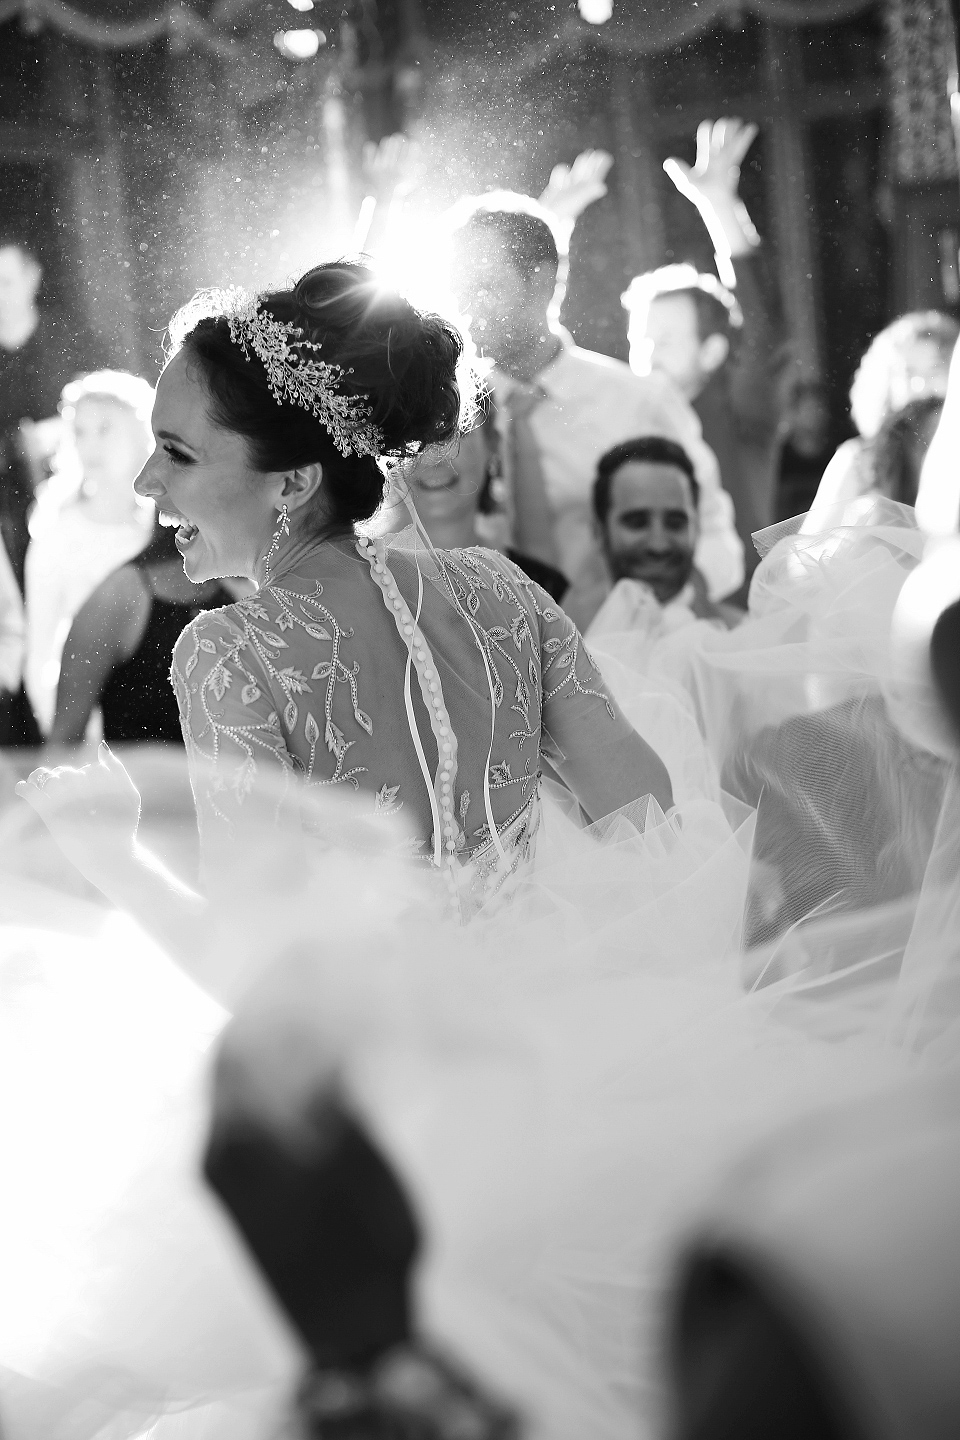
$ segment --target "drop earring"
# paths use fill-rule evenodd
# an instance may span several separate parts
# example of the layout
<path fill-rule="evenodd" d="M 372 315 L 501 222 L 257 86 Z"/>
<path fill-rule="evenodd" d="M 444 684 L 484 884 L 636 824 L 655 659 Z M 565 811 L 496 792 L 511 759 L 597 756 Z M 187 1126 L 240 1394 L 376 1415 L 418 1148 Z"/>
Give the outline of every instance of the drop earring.
<path fill-rule="evenodd" d="M 284 503 L 281 507 L 277 524 L 263 561 L 264 573 L 264 588 L 270 585 L 272 577 L 270 567 L 283 539 L 289 536 L 290 528 L 288 506 Z"/>

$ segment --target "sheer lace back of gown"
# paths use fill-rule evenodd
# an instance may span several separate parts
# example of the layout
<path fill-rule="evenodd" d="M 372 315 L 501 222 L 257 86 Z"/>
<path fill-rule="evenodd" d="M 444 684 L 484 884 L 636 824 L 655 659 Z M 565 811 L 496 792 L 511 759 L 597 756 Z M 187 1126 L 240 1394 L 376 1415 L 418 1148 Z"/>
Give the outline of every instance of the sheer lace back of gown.
<path fill-rule="evenodd" d="M 352 539 L 324 544 L 257 594 L 196 618 L 184 631 L 175 650 L 172 670 L 204 839 L 213 828 L 228 833 L 254 788 L 283 776 L 281 804 L 297 803 L 296 775 L 309 787 L 347 785 L 368 796 L 376 813 L 403 813 L 411 853 L 431 861 L 449 876 L 460 910 L 473 911 L 532 855 L 539 817 L 538 795 L 542 756 L 561 767 L 580 736 L 602 722 L 610 731 L 625 725 L 571 622 L 545 593 L 502 555 L 481 549 L 433 552 L 412 529 L 386 540 Z"/>

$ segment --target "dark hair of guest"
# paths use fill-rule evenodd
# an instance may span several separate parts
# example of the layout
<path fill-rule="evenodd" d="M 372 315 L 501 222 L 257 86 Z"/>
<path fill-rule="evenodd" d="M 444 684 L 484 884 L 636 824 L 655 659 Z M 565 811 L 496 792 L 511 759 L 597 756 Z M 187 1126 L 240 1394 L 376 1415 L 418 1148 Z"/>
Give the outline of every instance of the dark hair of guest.
<path fill-rule="evenodd" d="M 653 272 L 649 290 L 650 301 L 681 296 L 689 299 L 695 309 L 698 336 L 701 342 L 716 334 L 720 334 L 732 341 L 742 321 L 735 297 L 712 276 L 697 274 L 689 285 L 677 285 L 666 283 L 658 285 L 657 276 L 676 267 L 666 267 L 665 272 Z"/>
<path fill-rule="evenodd" d="M 609 511 L 612 483 L 615 473 L 626 464 L 632 462 L 644 462 L 672 466 L 683 472 L 689 482 L 695 509 L 699 507 L 699 486 L 691 459 L 684 448 L 670 439 L 660 436 L 643 436 L 623 442 L 607 451 L 599 460 L 592 495 L 594 513 L 601 524 L 605 523 Z"/>
<path fill-rule="evenodd" d="M 726 302 L 719 294 L 698 285 L 674 293 L 688 296 L 693 303 L 697 319 L 697 332 L 701 342 L 716 334 L 721 334 L 732 340 L 737 328 L 734 318 L 734 308 Z"/>
<path fill-rule="evenodd" d="M 504 192 L 503 204 L 497 205 L 495 196 L 481 197 L 470 210 L 465 212 L 454 232 L 454 244 L 469 249 L 482 249 L 484 239 L 491 236 L 503 245 L 512 265 L 528 283 L 543 271 L 553 280 L 557 275 L 560 257 L 556 236 L 547 220 L 533 202 L 523 203 L 527 198 Z"/>
<path fill-rule="evenodd" d="M 464 344 L 458 331 L 438 315 L 418 311 L 403 298 L 384 287 L 372 271 L 358 262 L 338 261 L 314 267 L 291 288 L 261 295 L 259 305 L 279 322 L 298 326 L 305 338 L 322 347 L 316 358 L 343 368 L 344 374 L 337 387 L 340 393 L 365 397 L 370 407 L 369 419 L 383 435 L 382 456 L 402 457 L 451 440 L 458 434 L 461 404 L 457 370 Z M 212 418 L 221 428 L 246 437 L 253 466 L 264 473 L 285 471 L 319 462 L 324 470 L 317 508 L 329 533 L 345 532 L 374 514 L 383 499 L 385 476 L 374 456 L 341 455 L 320 420 L 301 407 L 273 398 L 263 365 L 231 340 L 228 321 L 222 314 L 195 318 L 202 295 L 175 316 L 169 327 L 173 351 L 183 348 L 198 362 L 210 397 Z"/>
<path fill-rule="evenodd" d="M 715 334 L 722 334 L 733 346 L 743 323 L 743 315 L 735 295 L 713 275 L 698 272 L 693 265 L 685 262 L 665 266 L 636 277 L 620 299 L 628 311 L 641 310 L 645 313 L 654 301 L 678 296 L 690 299 L 695 311 L 698 336 L 701 343 Z"/>

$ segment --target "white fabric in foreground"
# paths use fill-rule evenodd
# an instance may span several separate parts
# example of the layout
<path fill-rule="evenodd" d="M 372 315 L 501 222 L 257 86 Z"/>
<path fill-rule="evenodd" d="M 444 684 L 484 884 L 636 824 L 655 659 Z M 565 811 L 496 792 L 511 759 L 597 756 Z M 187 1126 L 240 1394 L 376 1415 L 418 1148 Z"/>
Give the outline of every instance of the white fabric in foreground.
<path fill-rule="evenodd" d="M 910 1067 L 899 1037 L 889 1039 L 859 995 L 826 997 L 796 977 L 745 995 L 737 940 L 748 869 L 750 817 L 734 831 L 715 803 L 689 803 L 679 826 L 654 814 L 614 817 L 598 835 L 583 832 L 548 802 L 540 862 L 507 905 L 463 930 L 444 919 L 429 877 L 364 849 L 364 826 L 339 838 L 340 817 L 325 796 L 330 847 L 291 830 L 242 849 L 217 893 L 227 896 L 204 974 L 221 994 L 231 990 L 241 1011 L 231 1043 L 249 1057 L 264 1106 L 282 1117 L 331 1072 L 395 1165 L 425 1225 L 428 1245 L 418 1284 L 424 1325 L 523 1409 L 532 1437 L 623 1437 L 654 1433 L 660 1408 L 656 1330 L 671 1243 L 733 1154 L 813 1104 L 888 1083 Z M 5 1313 L 37 1322 L 2 1334 L 0 1401 L 6 1440 L 131 1440 L 156 1419 L 189 1440 L 251 1439 L 284 1404 L 299 1352 L 195 1174 L 209 1046 L 224 1017 L 128 926 L 69 894 L 70 879 L 30 891 L 22 871 L 44 869 L 44 838 L 22 829 L 4 853 L 5 869 L 21 875 L 18 904 L 8 908 L 4 939 L 4 1073 L 0 1122 L 11 1184 L 0 1199 L 0 1242 L 5 1248 Z M 172 789 L 170 774 L 141 760 L 138 774 L 150 823 Z M 44 1136 L 45 1162 L 34 1166 L 37 1136 Z"/>
<path fill-rule="evenodd" d="M 259 794 L 213 882 L 215 923 L 194 953 L 202 983 L 238 1016 L 229 1043 L 249 1068 L 254 1101 L 280 1124 L 331 1074 L 393 1161 L 424 1221 L 429 1244 L 418 1279 L 424 1324 L 523 1410 L 534 1440 L 618 1440 L 656 1433 L 661 1407 L 657 1330 L 673 1244 L 734 1156 L 812 1107 L 870 1095 L 949 1055 L 960 1008 L 956 946 L 960 825 L 949 767 L 901 741 L 885 710 L 888 615 L 920 549 L 903 525 L 818 539 L 786 537 L 759 569 L 754 620 L 658 675 L 623 667 L 611 682 L 652 743 L 662 745 L 686 790 L 679 819 L 639 805 L 586 833 L 554 796 L 547 799 L 536 866 L 518 878 L 512 899 L 460 929 L 447 920 L 430 874 L 396 860 L 390 817 L 357 816 L 328 791 L 305 798 L 307 825 L 267 826 L 276 798 Z M 157 1440 L 250 1439 L 286 1396 L 299 1353 L 195 1176 L 207 1057 L 224 1017 L 127 925 L 105 920 L 26 811 L 0 816 L 5 1012 L 12 1033 L 0 1095 L 0 1123 L 10 1184 L 0 1194 L 0 1243 L 19 1286 L 4 1297 L 8 1315 L 33 1314 L 32 1278 L 11 1253 L 58 1256 L 42 1324 L 2 1336 L 0 1402 L 6 1440 L 130 1440 L 158 1418 Z M 168 855 L 195 848 L 189 799 L 170 763 L 133 755 L 149 836 Z M 762 774 L 756 855 L 750 806 L 721 795 L 717 779 Z M 796 842 L 796 805 L 815 822 Z M 70 1183 L 57 1185 L 58 1156 L 69 1157 Z M 744 912 L 752 947 L 744 962 L 739 943 Z M 50 1159 L 34 1165 L 38 1134 Z"/>

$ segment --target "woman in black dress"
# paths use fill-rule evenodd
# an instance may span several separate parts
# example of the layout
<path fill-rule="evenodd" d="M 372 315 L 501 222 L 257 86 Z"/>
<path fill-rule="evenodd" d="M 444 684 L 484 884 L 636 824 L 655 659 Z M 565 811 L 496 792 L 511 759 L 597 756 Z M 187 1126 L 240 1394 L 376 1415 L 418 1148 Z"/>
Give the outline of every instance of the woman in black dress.
<path fill-rule="evenodd" d="M 104 738 L 110 743 L 143 742 L 183 744 L 177 706 L 169 681 L 170 657 L 183 628 L 201 612 L 226 605 L 248 589 L 241 581 L 213 581 L 197 586 L 187 580 L 172 531 L 158 526 L 153 540 L 141 554 L 112 573 L 96 590 L 76 617 L 64 648 L 51 745 L 71 745 L 83 742 L 94 707 L 100 706 Z"/>

